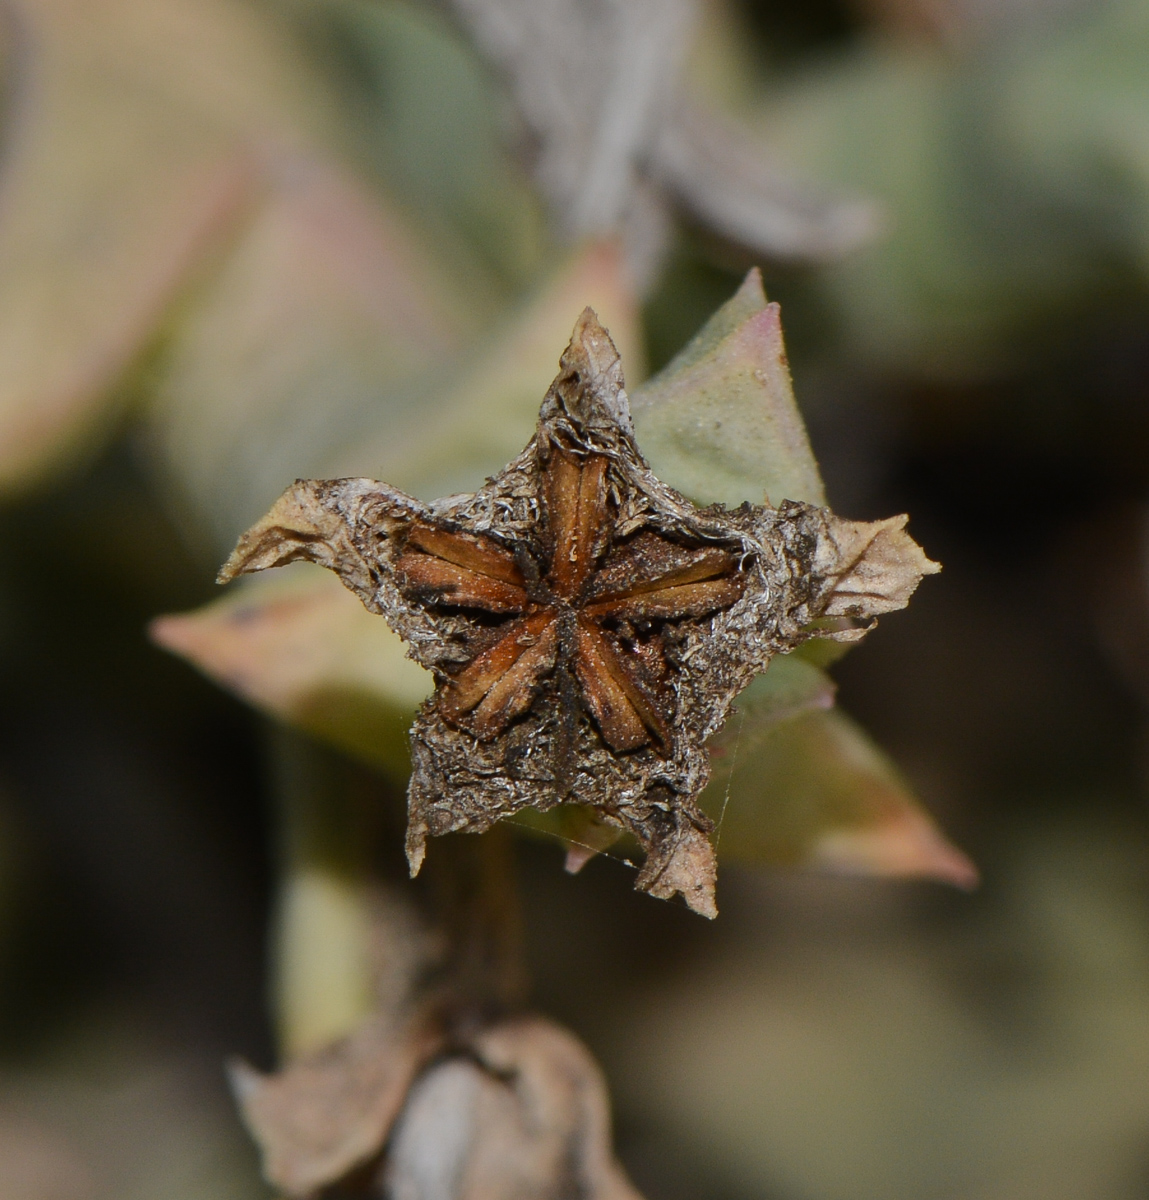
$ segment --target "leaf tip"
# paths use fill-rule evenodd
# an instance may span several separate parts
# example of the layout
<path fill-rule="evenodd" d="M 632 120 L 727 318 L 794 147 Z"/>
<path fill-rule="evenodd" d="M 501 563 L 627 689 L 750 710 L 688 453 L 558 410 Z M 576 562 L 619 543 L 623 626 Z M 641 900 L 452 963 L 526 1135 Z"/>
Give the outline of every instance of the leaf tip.
<path fill-rule="evenodd" d="M 972 860 L 944 837 L 929 817 L 915 806 L 901 805 L 878 823 L 866 827 L 836 830 L 823 834 L 810 857 L 816 865 L 840 873 L 928 879 L 954 886 L 964 891 L 972 891 L 979 884 L 979 872 Z"/>
<path fill-rule="evenodd" d="M 757 307 L 766 308 L 767 300 L 760 268 L 756 265 L 749 269 L 733 299 L 734 302 L 747 303 L 756 303 Z"/>
<path fill-rule="evenodd" d="M 571 875 L 577 875 L 589 861 L 595 857 L 600 852 L 592 847 L 572 844 L 567 849 L 564 864 L 564 870 Z"/>
<path fill-rule="evenodd" d="M 243 1059 L 236 1057 L 228 1060 L 225 1066 L 227 1079 L 232 1093 L 239 1108 L 245 1112 L 249 1103 L 255 1098 L 265 1084 L 265 1077 Z"/>
<path fill-rule="evenodd" d="M 602 324 L 593 308 L 586 306 L 577 318 L 569 344 L 560 361 L 563 369 L 588 372 L 591 380 L 617 380 L 618 385 L 622 386 L 620 355 L 609 333 Z"/>
<path fill-rule="evenodd" d="M 166 650 L 179 654 L 183 652 L 186 646 L 186 619 L 180 615 L 167 614 L 151 619 L 146 628 L 148 639 L 154 644 Z"/>
<path fill-rule="evenodd" d="M 715 896 L 717 863 L 714 849 L 705 831 L 690 822 L 684 822 L 677 831 L 661 843 L 649 846 L 647 859 L 635 883 L 636 888 L 646 892 L 656 898 L 668 900 L 680 893 L 688 908 L 706 918 L 715 919 L 718 913 Z"/>
<path fill-rule="evenodd" d="M 405 849 L 409 870 L 409 877 L 413 879 L 418 876 L 426 856 L 426 839 L 427 831 L 425 827 L 411 822 L 408 827 Z"/>
<path fill-rule="evenodd" d="M 216 585 L 225 585 L 231 582 L 244 571 L 244 559 L 240 552 L 240 547 L 238 546 L 219 569 L 215 579 Z"/>

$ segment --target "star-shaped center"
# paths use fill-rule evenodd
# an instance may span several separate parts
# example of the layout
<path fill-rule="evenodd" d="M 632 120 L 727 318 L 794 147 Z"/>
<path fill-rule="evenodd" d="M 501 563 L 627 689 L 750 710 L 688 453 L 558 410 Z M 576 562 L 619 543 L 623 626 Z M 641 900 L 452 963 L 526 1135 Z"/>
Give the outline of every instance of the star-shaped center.
<path fill-rule="evenodd" d="M 668 670 L 657 634 L 666 623 L 703 617 L 738 601 L 745 583 L 736 554 L 719 546 L 688 546 L 649 530 L 616 541 L 617 516 L 608 485 L 610 458 L 553 446 L 541 474 L 538 502 L 542 517 L 542 555 L 520 546 L 515 552 L 489 538 L 419 521 L 411 527 L 395 566 L 403 590 L 415 601 L 491 613 L 504 618 L 482 642 L 490 641 L 440 687 L 436 703 L 443 718 L 485 740 L 496 738 L 533 705 L 543 679 L 556 677 L 555 696 L 568 707 L 577 692 L 608 746 L 621 753 L 652 743 L 664 753 L 672 747 L 674 710 L 668 691 Z"/>

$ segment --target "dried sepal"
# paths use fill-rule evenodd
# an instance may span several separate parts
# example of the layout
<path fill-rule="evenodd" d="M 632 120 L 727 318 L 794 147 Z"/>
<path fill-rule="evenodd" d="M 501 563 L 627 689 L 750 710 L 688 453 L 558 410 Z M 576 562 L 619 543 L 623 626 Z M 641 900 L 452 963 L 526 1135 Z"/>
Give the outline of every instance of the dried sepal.
<path fill-rule="evenodd" d="M 526 1016 L 454 1033 L 429 1010 L 395 1025 L 378 1012 L 345 1038 L 268 1076 L 240 1062 L 231 1066 L 232 1083 L 246 1123 L 261 1152 L 264 1178 L 287 1198 L 311 1198 L 352 1175 L 374 1174 L 387 1195 L 427 1195 L 431 1179 L 442 1179 L 446 1168 L 457 1181 L 451 1195 L 463 1200 L 497 1200 L 510 1195 L 580 1195 L 592 1200 L 640 1200 L 612 1153 L 609 1102 L 601 1071 L 585 1047 L 567 1031 L 542 1018 Z"/>
<path fill-rule="evenodd" d="M 476 493 L 423 504 L 383 484 L 363 479 L 298 482 L 241 541 L 220 578 L 305 557 L 329 568 L 409 643 L 411 657 L 435 673 L 436 693 L 421 709 L 413 727 L 407 851 L 412 870 L 419 870 L 427 837 L 461 830 L 478 832 L 528 806 L 545 811 L 571 798 L 585 804 L 603 820 L 635 835 L 648 853 L 636 885 L 660 897 L 681 893 L 696 911 L 714 915 L 714 863 L 709 820 L 695 803 L 710 774 L 705 741 L 722 727 L 734 698 L 776 656 L 815 635 L 849 641 L 865 634 L 879 614 L 903 606 L 922 575 L 937 569 L 904 532 L 905 517 L 869 524 L 841 520 L 824 508 L 804 503 L 700 509 L 653 476 L 635 444 L 618 354 L 590 309 L 582 314 L 542 406 L 536 435 L 517 458 Z"/>
<path fill-rule="evenodd" d="M 275 1075 L 264 1075 L 241 1061 L 230 1065 L 231 1082 L 245 1123 L 261 1150 L 265 1179 L 290 1197 L 309 1196 L 377 1156 L 405 1102 L 413 1082 L 425 1065 L 443 1048 L 445 1034 L 438 1019 L 421 1012 L 405 1022 L 394 1023 L 381 1014 L 373 1015 L 351 1035 L 313 1054 L 302 1057 Z"/>
<path fill-rule="evenodd" d="M 832 591 L 824 613 L 825 617 L 854 616 L 865 618 L 905 607 L 923 575 L 935 572 L 939 569 L 905 531 L 908 517 L 903 514 L 875 522 L 858 522 L 833 518 L 829 538 L 834 548 L 824 550 L 827 579 L 833 579 Z M 831 565 L 834 558 L 838 566 Z"/>
<path fill-rule="evenodd" d="M 563 1028 L 532 1015 L 489 1025 L 470 1041 L 467 1056 L 450 1057 L 432 1067 L 417 1081 L 394 1132 L 381 1175 L 385 1195 L 428 1196 L 440 1194 L 444 1177 L 454 1180 L 451 1195 L 459 1200 L 505 1200 L 509 1197 L 575 1196 L 593 1200 L 641 1200 L 612 1153 L 609 1102 L 601 1070 L 584 1046 Z"/>

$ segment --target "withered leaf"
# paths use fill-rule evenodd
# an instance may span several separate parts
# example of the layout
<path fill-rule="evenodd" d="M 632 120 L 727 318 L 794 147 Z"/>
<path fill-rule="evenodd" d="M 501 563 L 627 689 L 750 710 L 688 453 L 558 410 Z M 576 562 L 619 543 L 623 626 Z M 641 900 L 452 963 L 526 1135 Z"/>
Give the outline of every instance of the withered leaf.
<path fill-rule="evenodd" d="M 601 1071 L 584 1046 L 559 1026 L 538 1017 L 522 1017 L 485 1028 L 471 1041 L 469 1057 L 453 1057 L 431 1067 L 415 1084 L 389 1146 L 383 1174 L 387 1195 L 397 1197 L 449 1197 L 453 1200 L 506 1200 L 510 1197 L 578 1196 L 591 1200 L 641 1200 L 612 1154 L 608 1097 Z"/>
<path fill-rule="evenodd" d="M 405 1022 L 395 1023 L 381 1013 L 371 1017 L 351 1035 L 315 1053 L 300 1058 L 276 1075 L 265 1076 L 240 1061 L 231 1065 L 231 1079 L 243 1118 L 263 1154 L 265 1178 L 290 1196 L 305 1196 L 336 1180 L 377 1155 L 406 1099 L 413 1080 L 444 1043 L 442 1026 L 428 1013 L 417 1014 Z"/>
<path fill-rule="evenodd" d="M 774 657 L 814 636 L 853 641 L 872 627 L 876 615 L 903 606 L 922 575 L 938 569 L 904 532 L 905 517 L 871 524 L 842 521 L 824 508 L 798 502 L 699 509 L 652 475 L 635 442 L 617 350 L 589 308 L 580 316 L 527 448 L 478 492 L 425 504 L 373 479 L 299 481 L 242 537 L 220 580 L 302 559 L 325 565 L 408 642 L 410 656 L 435 674 L 436 690 L 413 724 L 407 851 L 413 873 L 420 868 L 428 835 L 481 830 L 527 806 L 545 810 L 573 798 L 639 839 L 648 856 L 635 885 L 663 899 L 680 892 L 695 911 L 715 916 L 712 823 L 695 802 L 710 775 L 705 741 L 723 725 L 733 700 Z"/>
<path fill-rule="evenodd" d="M 310 1197 L 364 1168 L 378 1174 L 379 1193 L 395 1197 L 432 1196 L 462 1200 L 503 1200 L 507 1197 L 575 1195 L 594 1200 L 640 1200 L 612 1154 L 609 1101 L 601 1071 L 585 1047 L 567 1031 L 537 1016 L 521 1016 L 452 1035 L 428 1011 L 396 1026 L 377 1013 L 350 1036 L 267 1077 L 240 1063 L 232 1068 L 233 1083 L 246 1122 L 261 1151 L 265 1179 L 288 1197 Z"/>

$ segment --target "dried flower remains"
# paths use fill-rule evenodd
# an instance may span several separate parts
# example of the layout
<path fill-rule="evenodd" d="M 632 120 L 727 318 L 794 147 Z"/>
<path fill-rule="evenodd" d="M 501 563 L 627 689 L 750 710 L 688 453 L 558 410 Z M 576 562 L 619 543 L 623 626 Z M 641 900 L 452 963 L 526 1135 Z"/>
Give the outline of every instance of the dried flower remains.
<path fill-rule="evenodd" d="M 872 628 L 877 615 L 904 606 L 923 575 L 938 569 L 904 531 L 905 516 L 872 523 L 846 521 L 803 502 L 699 508 L 652 475 L 635 442 L 618 353 L 591 309 L 582 313 L 542 406 L 536 434 L 521 454 L 477 492 L 424 504 L 385 484 L 366 479 L 298 481 L 240 540 L 219 580 L 305 558 L 328 568 L 408 643 L 410 656 L 434 673 L 437 686 L 412 725 L 407 852 L 413 874 L 419 870 L 428 835 L 482 830 L 526 807 L 546 810 L 572 799 L 593 809 L 600 819 L 635 835 L 648 855 L 635 885 L 664 899 L 680 892 L 695 911 L 714 916 L 715 858 L 709 839 L 712 823 L 695 803 L 710 774 L 706 740 L 722 727 L 739 692 L 777 656 L 815 636 L 854 641 Z"/>

